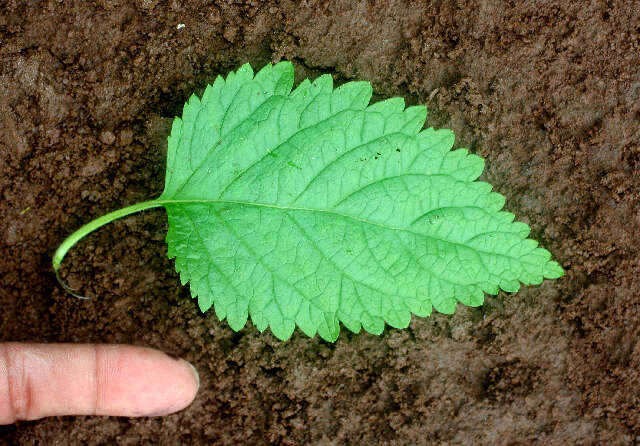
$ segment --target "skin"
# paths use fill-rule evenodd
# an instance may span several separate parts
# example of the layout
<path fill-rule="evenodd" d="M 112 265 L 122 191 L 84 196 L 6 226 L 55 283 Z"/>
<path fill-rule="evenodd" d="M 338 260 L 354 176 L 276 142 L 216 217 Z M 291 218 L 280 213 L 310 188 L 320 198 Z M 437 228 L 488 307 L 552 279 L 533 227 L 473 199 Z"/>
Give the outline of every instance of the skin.
<path fill-rule="evenodd" d="M 121 345 L 63 344 L 0 343 L 0 424 L 9 424 L 19 420 L 33 420 L 48 416 L 67 415 L 100 415 L 133 417 L 166 415 L 187 407 L 194 399 L 199 386 L 198 374 L 190 363 L 157 350 L 141 347 Z"/>

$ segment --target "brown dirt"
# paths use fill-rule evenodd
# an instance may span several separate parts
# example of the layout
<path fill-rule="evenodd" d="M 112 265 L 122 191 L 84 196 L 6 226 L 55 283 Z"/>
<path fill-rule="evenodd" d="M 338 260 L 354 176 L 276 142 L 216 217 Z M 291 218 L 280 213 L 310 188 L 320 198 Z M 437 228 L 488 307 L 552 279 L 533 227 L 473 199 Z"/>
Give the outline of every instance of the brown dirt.
<path fill-rule="evenodd" d="M 68 417 L 21 423 L 0 429 L 5 444 L 361 444 L 623 445 L 640 442 L 640 2 L 623 0 L 509 2 L 417 1 L 248 1 L 0 1 L 0 337 L 7 340 L 135 343 L 169 350 L 197 364 L 203 383 L 195 404 L 179 414 L 155 419 Z M 566 278 L 491 298 L 480 309 L 460 308 L 455 315 L 413 320 L 409 330 L 386 330 L 382 336 L 342 333 L 335 346 L 297 334 L 286 344 L 249 326 L 236 335 L 212 314 L 201 315 L 166 258 L 166 214 L 153 210 L 119 221 L 94 234 L 72 251 L 64 266 L 70 284 L 101 298 L 79 302 L 58 288 L 49 263 L 54 249 L 70 231 L 105 212 L 157 196 L 162 189 L 166 136 L 185 99 L 215 77 L 248 61 L 255 67 L 282 59 L 293 60 L 299 79 L 328 72 L 338 80 L 369 79 L 380 98 L 398 94 L 430 108 L 429 125 L 454 128 L 458 146 L 466 146 L 487 159 L 485 178 L 507 197 L 507 208 L 533 227 L 533 234 L 567 269 Z"/>

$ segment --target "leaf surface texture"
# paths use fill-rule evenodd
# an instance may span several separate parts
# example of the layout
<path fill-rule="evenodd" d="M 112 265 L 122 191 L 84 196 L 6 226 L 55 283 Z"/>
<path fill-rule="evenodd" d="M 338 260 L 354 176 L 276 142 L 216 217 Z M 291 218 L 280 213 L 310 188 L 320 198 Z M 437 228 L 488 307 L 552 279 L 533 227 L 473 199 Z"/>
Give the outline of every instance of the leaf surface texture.
<path fill-rule="evenodd" d="M 207 87 L 201 99 L 193 95 L 184 108 L 182 118 L 175 118 L 169 139 L 165 190 L 160 198 L 169 215 L 168 247 L 184 285 L 187 281 L 203 312 L 213 307 L 219 319 L 226 319 L 235 331 L 244 327 L 249 317 L 260 331 L 268 327 L 278 339 L 288 339 L 297 325 L 305 334 L 335 342 L 342 324 L 351 330 L 381 334 L 386 323 L 397 328 L 407 327 L 413 314 L 427 317 L 433 309 L 443 313 L 453 313 L 457 302 L 473 306 L 482 305 L 485 293 L 516 292 L 522 284 L 537 284 L 562 275 L 562 269 L 536 241 L 527 238 L 530 228 L 502 210 L 505 199 L 487 183 L 476 181 L 484 167 L 484 160 L 464 149 L 452 150 L 455 135 L 449 130 L 423 129 L 427 113 L 424 106 L 405 107 L 403 99 L 395 98 L 369 105 L 372 91 L 368 82 L 349 82 L 335 89 L 330 75 L 304 81 L 292 91 L 294 75 L 290 62 L 268 65 L 255 75 L 248 64 Z"/>

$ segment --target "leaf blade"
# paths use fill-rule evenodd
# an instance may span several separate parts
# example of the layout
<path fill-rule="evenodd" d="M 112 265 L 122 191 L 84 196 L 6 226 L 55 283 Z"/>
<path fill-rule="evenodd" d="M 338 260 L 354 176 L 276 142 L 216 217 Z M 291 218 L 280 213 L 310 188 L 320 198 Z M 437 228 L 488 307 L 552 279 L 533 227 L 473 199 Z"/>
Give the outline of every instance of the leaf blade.
<path fill-rule="evenodd" d="M 365 82 L 350 82 L 334 90 L 331 76 L 322 76 L 313 82 L 303 81 L 292 93 L 293 69 L 287 62 L 264 67 L 254 78 L 249 66 L 206 89 L 202 100 L 192 99 L 186 105 L 182 120 L 176 117 L 170 138 L 166 187 L 160 199 L 165 202 L 171 225 L 166 240 L 183 282 L 188 281 L 204 312 L 213 305 L 220 320 L 226 318 L 234 331 L 243 328 L 249 316 L 261 332 L 268 326 L 278 339 L 289 339 L 297 324 L 305 334 L 334 342 L 339 333 L 339 321 L 355 333 L 362 329 L 380 335 L 386 323 L 399 329 L 408 326 L 412 315 L 429 316 L 432 307 L 443 313 L 453 313 L 458 301 L 471 306 L 482 305 L 483 292 L 517 291 L 521 283 L 540 283 L 544 277 L 559 277 L 563 271 L 536 242 L 527 238 L 529 226 L 513 221 L 514 215 L 501 211 L 505 199 L 486 183 L 475 181 L 484 168 L 484 160 L 464 149 L 452 150 L 454 136 L 450 130 L 421 130 L 427 115 L 423 106 L 405 107 L 400 97 L 370 105 L 371 85 Z M 234 116 L 226 125 L 224 115 L 231 109 Z M 204 129 L 213 129 L 211 137 L 198 135 Z M 261 90 L 265 97 L 256 99 Z"/>

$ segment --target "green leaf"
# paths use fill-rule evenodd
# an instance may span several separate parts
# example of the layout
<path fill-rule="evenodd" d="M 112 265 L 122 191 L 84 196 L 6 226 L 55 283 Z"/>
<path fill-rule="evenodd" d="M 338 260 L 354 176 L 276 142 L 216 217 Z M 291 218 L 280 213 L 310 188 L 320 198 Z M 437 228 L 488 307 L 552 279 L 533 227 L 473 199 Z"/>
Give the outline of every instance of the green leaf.
<path fill-rule="evenodd" d="M 226 320 L 235 331 L 243 328 L 249 316 L 260 331 L 268 326 L 277 338 L 288 339 L 297 325 L 305 334 L 334 341 L 339 335 L 339 321 L 351 330 L 381 334 L 386 323 L 400 329 L 408 326 L 412 313 L 427 317 L 433 308 L 442 313 L 454 313 L 457 301 L 474 307 L 483 304 L 483 292 L 518 291 L 520 283 L 533 284 L 562 275 L 562 270 L 534 240 L 526 239 L 530 227 L 514 220 L 514 215 L 501 210 L 505 201 L 489 184 L 475 181 L 485 167 L 483 159 L 463 149 L 451 151 L 455 135 L 449 130 L 422 129 L 426 118 L 425 106 L 405 108 L 403 98 L 394 98 L 368 106 L 372 90 L 368 82 L 349 82 L 334 90 L 331 76 L 324 75 L 311 82 L 305 80 L 292 92 L 294 73 L 290 62 L 268 65 L 254 76 L 249 64 L 208 86 L 201 100 L 193 95 L 184 108 L 182 119 L 176 117 L 169 140 L 165 191 L 160 198 L 168 212 L 170 225 L 167 241 L 183 283 L 189 282 L 203 312 L 213 306 L 218 317 Z"/>
<path fill-rule="evenodd" d="M 449 130 L 423 129 L 427 113 L 424 106 L 405 107 L 403 98 L 395 98 L 369 105 L 372 91 L 369 82 L 349 82 L 334 90 L 331 75 L 304 81 L 292 92 L 294 76 L 292 64 L 283 61 L 254 73 L 248 64 L 207 87 L 201 99 L 193 95 L 185 105 L 182 117 L 174 120 L 168 146 L 165 190 L 157 200 L 140 203 L 106 215 L 80 228 L 59 247 L 52 262 L 57 273 L 66 251 L 85 235 L 114 219 L 143 209 L 164 206 L 169 214 L 168 253 L 203 312 L 212 309 L 235 330 L 243 329 L 249 317 L 260 332 L 269 327 L 275 336 L 286 341 L 298 326 L 306 335 L 336 341 L 341 323 L 354 332 L 382 333 L 386 324 L 398 328 L 408 327 L 412 314 L 426 318 L 432 310 L 452 314 L 458 301 L 470 306 L 482 305 L 485 293 L 514 292 L 521 286 L 564 275 L 561 267 L 529 236 L 530 228 L 502 210 L 505 199 L 487 183 L 475 181 L 484 169 L 484 160 L 464 149 L 452 150 L 455 135 Z"/>

